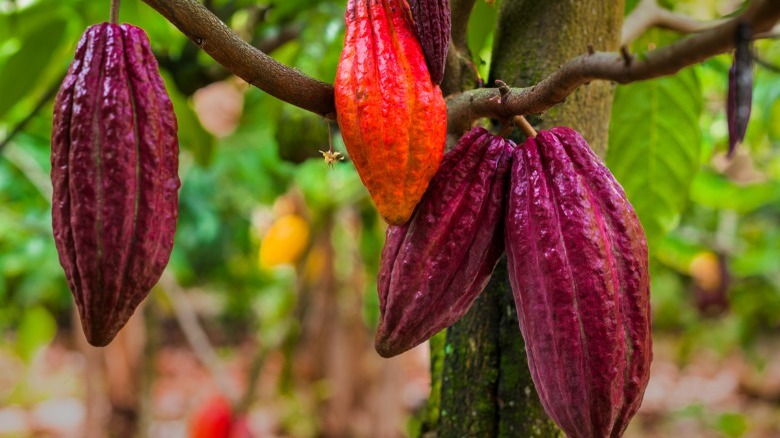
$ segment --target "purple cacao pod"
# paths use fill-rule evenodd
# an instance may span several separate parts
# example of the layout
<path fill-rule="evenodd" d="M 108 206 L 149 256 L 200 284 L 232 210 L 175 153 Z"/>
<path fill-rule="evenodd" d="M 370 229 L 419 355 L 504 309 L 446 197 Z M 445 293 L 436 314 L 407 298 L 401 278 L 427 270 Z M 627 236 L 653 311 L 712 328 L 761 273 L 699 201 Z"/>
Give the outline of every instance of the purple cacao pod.
<path fill-rule="evenodd" d="M 651 356 L 648 257 L 646 239 L 640 223 L 622 188 L 577 132 L 560 127 L 538 133 L 537 138 L 530 138 L 513 153 L 505 227 L 506 247 L 510 278 L 532 377 L 544 408 L 568 436 L 576 438 L 619 437 L 639 407 L 648 381 Z"/>
<path fill-rule="evenodd" d="M 729 71 L 729 75 L 727 99 L 727 117 L 729 137 L 728 156 L 732 157 L 738 144 L 744 140 L 751 112 L 753 87 L 753 51 L 751 46 L 752 42 L 752 30 L 747 24 L 743 23 L 738 25 L 735 41 L 735 50 L 733 63 Z"/>
<path fill-rule="evenodd" d="M 421 44 L 432 81 L 438 85 L 442 82 L 450 40 L 451 26 L 451 18 L 449 0 L 409 0 L 417 36 Z"/>
<path fill-rule="evenodd" d="M 57 95 L 54 106 L 51 159 L 53 192 L 52 211 L 53 233 L 60 261 L 76 303 L 87 340 L 94 346 L 108 345 L 160 277 L 171 253 L 178 211 L 177 192 L 180 184 L 177 172 L 178 162 L 177 124 L 172 106 L 144 31 L 134 26 L 103 23 L 89 27 L 77 46 L 75 57 Z"/>
<path fill-rule="evenodd" d="M 459 319 L 485 287 L 503 250 L 503 208 L 513 143 L 480 128 L 475 128 L 462 137 L 452 151 L 446 154 L 438 170 L 409 222 L 403 225 L 388 227 L 385 245 L 381 257 L 378 287 L 381 314 L 376 340 L 376 349 L 384 358 L 397 355 L 421 343 Z"/>

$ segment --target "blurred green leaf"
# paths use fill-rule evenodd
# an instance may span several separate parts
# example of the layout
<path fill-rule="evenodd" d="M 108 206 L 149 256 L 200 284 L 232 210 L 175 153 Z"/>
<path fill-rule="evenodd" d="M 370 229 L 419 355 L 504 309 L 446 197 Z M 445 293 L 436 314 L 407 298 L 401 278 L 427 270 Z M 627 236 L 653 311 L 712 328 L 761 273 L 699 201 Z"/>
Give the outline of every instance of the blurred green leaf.
<path fill-rule="evenodd" d="M 21 99 L 30 93 L 35 87 L 39 86 L 39 79 L 60 45 L 62 45 L 67 23 L 62 19 L 53 19 L 31 32 L 22 40 L 20 49 L 6 61 L 0 70 L 0 118 Z"/>
<path fill-rule="evenodd" d="M 768 204 L 780 202 L 780 183 L 772 180 L 764 183 L 745 185 L 737 185 L 726 178 L 711 171 L 698 172 L 691 186 L 691 199 L 695 202 L 712 208 L 733 210 L 742 213 L 748 213 Z"/>
<path fill-rule="evenodd" d="M 713 427 L 727 438 L 738 438 L 744 436 L 747 432 L 749 428 L 748 422 L 744 415 L 736 413 L 725 413 L 718 416 Z"/>
<path fill-rule="evenodd" d="M 321 159 L 310 159 L 303 163 L 298 169 L 295 176 L 295 183 L 301 190 L 309 207 L 318 211 L 327 211 L 339 206 L 355 203 L 367 196 L 367 191 L 362 184 L 351 162 L 336 162 L 331 170 Z"/>
<path fill-rule="evenodd" d="M 687 200 L 688 189 L 699 168 L 699 158 L 701 143 L 699 120 L 702 109 L 702 93 L 695 69 L 688 68 L 673 76 L 618 87 L 615 97 L 610 128 L 610 143 L 607 156 L 607 164 L 624 188 L 644 227 L 651 247 L 678 223 L 680 214 Z"/>
<path fill-rule="evenodd" d="M 17 330 L 16 350 L 20 357 L 28 363 L 37 350 L 51 341 L 56 333 L 56 323 L 52 315 L 44 307 L 36 306 L 25 310 Z"/>

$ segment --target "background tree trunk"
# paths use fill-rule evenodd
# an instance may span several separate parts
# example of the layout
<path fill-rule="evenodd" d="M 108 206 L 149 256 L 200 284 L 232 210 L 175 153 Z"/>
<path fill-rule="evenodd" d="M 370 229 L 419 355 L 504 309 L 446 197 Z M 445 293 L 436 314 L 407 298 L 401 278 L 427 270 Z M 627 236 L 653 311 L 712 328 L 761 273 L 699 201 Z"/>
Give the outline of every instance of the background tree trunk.
<path fill-rule="evenodd" d="M 472 436 L 527 437 L 531 436 L 548 437 L 561 434 L 541 406 L 531 379 L 508 278 L 506 262 L 502 259 L 485 291 L 476 301 L 468 314 L 448 330 L 444 344 L 434 348 L 432 369 L 434 376 L 432 400 L 438 401 L 437 414 L 429 415 L 423 431 L 443 437 Z M 500 5 L 489 84 L 498 78 L 513 86 L 531 86 L 553 71 L 568 59 L 587 52 L 589 44 L 597 50 L 614 51 L 618 49 L 624 6 L 624 1 L 606 2 L 599 0 L 557 0 L 542 2 L 531 0 L 504 0 Z M 578 90 L 564 103 L 548 111 L 537 125 L 542 129 L 564 124 L 582 133 L 596 151 L 603 156 L 606 150 L 612 95 L 612 85 L 604 82 L 595 82 Z"/>

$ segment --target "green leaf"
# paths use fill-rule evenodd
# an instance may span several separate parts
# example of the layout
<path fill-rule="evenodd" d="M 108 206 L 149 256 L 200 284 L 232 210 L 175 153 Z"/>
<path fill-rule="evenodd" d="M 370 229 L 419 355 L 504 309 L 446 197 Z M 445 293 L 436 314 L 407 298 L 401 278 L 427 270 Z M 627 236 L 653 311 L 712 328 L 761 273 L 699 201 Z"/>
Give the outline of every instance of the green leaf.
<path fill-rule="evenodd" d="M 737 413 L 724 413 L 717 418 L 713 428 L 728 438 L 736 438 L 744 436 L 747 432 L 749 428 L 748 422 L 744 415 Z"/>
<path fill-rule="evenodd" d="M 749 213 L 762 207 L 780 202 L 780 185 L 775 181 L 769 181 L 764 183 L 747 185 L 737 185 L 726 178 L 711 171 L 706 171 L 698 174 L 694 180 L 691 189 L 691 199 L 695 202 L 710 208 L 731 210 L 743 213 Z"/>
<path fill-rule="evenodd" d="M 44 307 L 36 306 L 25 310 L 21 321 L 17 331 L 16 348 L 17 352 L 22 359 L 28 362 L 37 350 L 51 341 L 55 335 L 56 329 L 56 323 L 52 315 Z"/>
<path fill-rule="evenodd" d="M 673 76 L 622 86 L 617 89 L 613 106 L 607 164 L 624 188 L 644 227 L 651 246 L 678 224 L 680 213 L 686 204 L 689 187 L 700 166 L 701 133 L 699 123 L 702 107 L 702 89 L 695 70 L 690 67 Z"/>
<path fill-rule="evenodd" d="M 490 64 L 492 53 L 493 40 L 496 27 L 497 11 L 497 6 L 483 1 L 478 1 L 475 5 L 469 19 L 467 36 L 468 40 L 468 46 L 474 56 L 475 63 L 480 74 L 484 78 L 488 77 Z"/>
<path fill-rule="evenodd" d="M 63 43 L 63 38 L 66 28 L 66 21 L 61 19 L 54 19 L 34 30 L 22 41 L 20 49 L 5 62 L 0 71 L 0 118 L 21 99 L 29 94 L 39 83 L 39 79 L 46 69 L 53 55 L 57 52 L 57 48 Z"/>

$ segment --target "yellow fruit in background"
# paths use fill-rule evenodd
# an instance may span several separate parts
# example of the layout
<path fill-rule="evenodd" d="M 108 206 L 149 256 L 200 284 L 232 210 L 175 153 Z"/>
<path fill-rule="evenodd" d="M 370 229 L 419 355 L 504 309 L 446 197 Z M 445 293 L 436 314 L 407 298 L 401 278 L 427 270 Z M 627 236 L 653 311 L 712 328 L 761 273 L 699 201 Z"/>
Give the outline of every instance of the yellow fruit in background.
<path fill-rule="evenodd" d="M 700 251 L 691 261 L 689 267 L 689 272 L 691 276 L 698 285 L 707 291 L 713 291 L 718 289 L 723 281 L 721 272 L 720 263 L 716 253 L 709 251 Z"/>
<path fill-rule="evenodd" d="M 260 244 L 259 263 L 261 268 L 268 268 L 284 264 L 293 264 L 300 258 L 307 246 L 309 238 L 309 227 L 307 222 L 300 216 L 293 214 L 288 214 L 279 217 L 271 226 L 265 234 Z"/>

